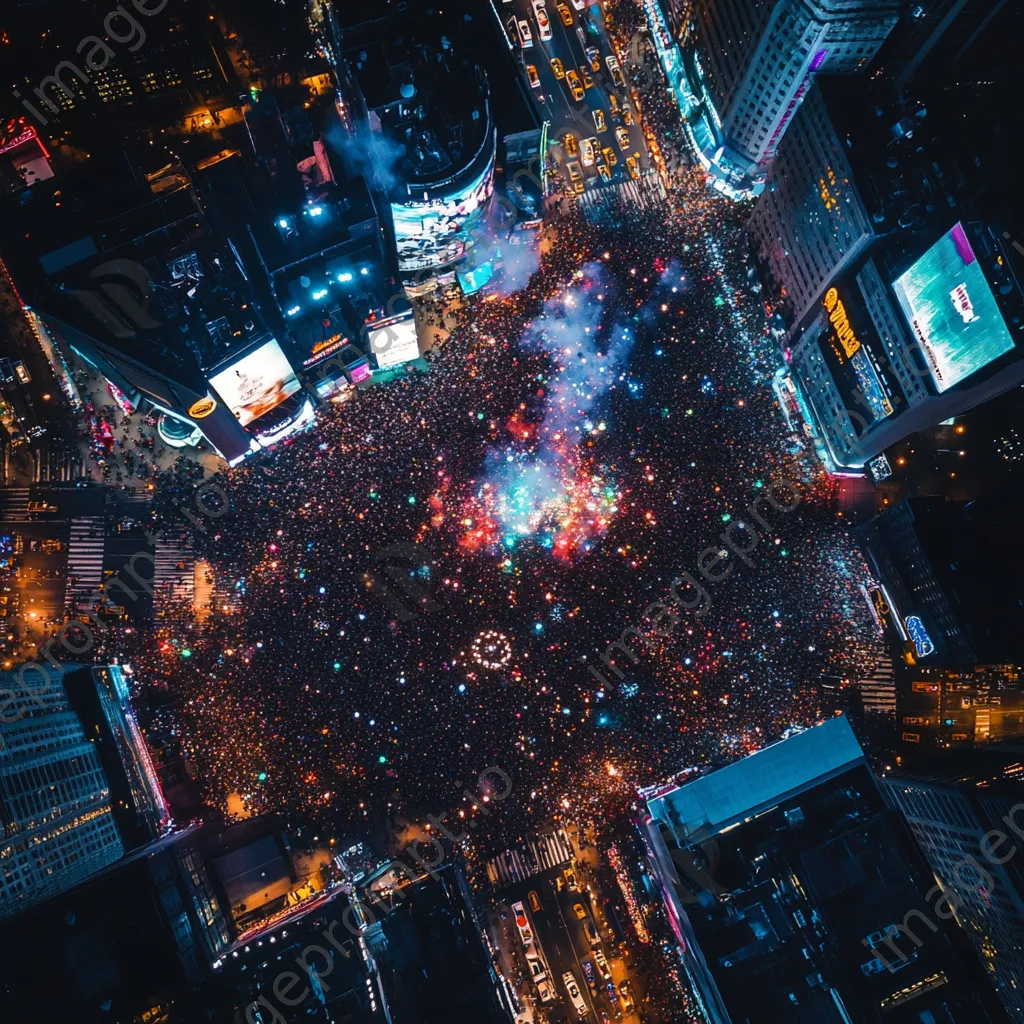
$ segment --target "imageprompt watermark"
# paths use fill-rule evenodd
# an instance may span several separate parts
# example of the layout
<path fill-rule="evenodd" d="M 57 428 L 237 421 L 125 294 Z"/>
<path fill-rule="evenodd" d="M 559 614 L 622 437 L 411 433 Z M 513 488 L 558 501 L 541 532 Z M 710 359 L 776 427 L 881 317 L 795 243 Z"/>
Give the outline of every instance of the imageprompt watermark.
<path fill-rule="evenodd" d="M 94 648 L 98 636 L 111 629 L 91 608 L 78 611 L 77 616 L 66 620 L 55 635 L 50 637 L 40 648 L 40 653 L 62 678 L 65 671 L 64 665 L 53 656 L 53 648 L 57 644 L 74 657 L 79 658 Z M 42 697 L 51 688 L 52 676 L 38 662 L 30 661 L 22 664 L 13 677 L 29 701 L 21 699 L 17 691 L 10 688 L 0 689 L 0 722 L 10 724 L 24 717 L 32 703 L 44 711 L 50 710 Z M 156 593 L 149 580 L 137 571 L 135 562 L 148 560 L 151 570 L 155 572 L 155 554 L 144 548 L 133 553 L 126 565 L 105 583 L 104 597 L 108 599 L 116 586 L 121 592 L 120 603 L 126 598 L 134 603 L 144 592 L 151 597 Z M 193 496 L 196 508 L 206 517 L 217 519 L 227 513 L 230 507 L 227 493 L 217 484 L 207 481 L 196 489 Z M 176 497 L 171 501 L 200 533 L 206 533 L 206 524 Z M 153 550 L 166 531 L 161 527 L 155 531 L 145 530 L 144 535 Z M 33 685 L 25 676 L 31 669 L 41 673 L 40 685 Z M 140 589 L 134 590 L 123 577 L 127 571 Z M 6 746 L 0 733 L 0 756 L 5 752 Z M 87 616 L 92 625 L 83 620 L 82 615 Z"/>
<path fill-rule="evenodd" d="M 667 600 L 651 602 L 643 611 L 640 626 L 627 625 L 618 639 L 607 646 L 601 660 L 621 681 L 626 675 L 615 663 L 612 652 L 618 649 L 636 666 L 639 659 L 628 639 L 650 652 L 658 641 L 649 638 L 651 632 L 660 640 L 669 639 L 682 620 L 682 611 L 692 611 L 695 618 L 702 618 L 712 607 L 711 595 L 692 573 L 684 572 L 672 582 Z M 718 582 L 730 577 L 736 565 L 728 560 L 730 551 L 750 568 L 754 564 L 749 556 L 761 541 L 761 534 L 745 520 L 729 521 L 719 539 L 722 545 L 709 545 L 697 555 L 697 570 L 706 582 Z M 788 514 L 798 507 L 802 500 L 799 484 L 791 481 L 781 480 L 765 486 L 763 494 L 757 496 L 746 511 L 768 534 L 776 532 L 757 508 L 764 501 L 777 511 Z M 588 670 L 609 693 L 614 693 L 616 688 L 595 665 L 589 665 Z M 788 502 L 778 500 L 775 493 L 784 487 L 791 492 Z M 685 592 L 678 589 L 681 582 L 686 584 Z M 652 625 L 645 629 L 644 624 L 649 621 Z"/>
<path fill-rule="evenodd" d="M 144 44 L 147 37 L 142 25 L 122 3 L 105 15 L 103 26 L 107 39 L 134 52 Z M 70 84 L 71 78 L 66 81 L 60 75 L 72 75 L 84 84 L 91 84 L 91 75 L 79 65 L 64 59 L 56 65 L 52 75 L 46 76 L 32 92 L 52 113 L 59 113 L 62 108 L 47 94 L 46 89 L 59 90 L 68 100 L 74 100 L 75 93 Z M 85 68 L 93 74 L 103 70 L 119 55 L 107 42 L 95 34 L 82 38 L 75 51 L 84 57 Z M 132 0 L 131 5 L 139 14 L 149 17 L 160 14 L 165 8 L 170 0 Z M 45 126 L 50 121 L 24 98 L 18 89 L 14 89 L 13 94 L 23 107 Z"/>
<path fill-rule="evenodd" d="M 966 902 L 954 885 L 959 886 L 987 896 L 995 891 L 996 881 L 972 854 L 967 854 L 954 864 L 950 871 L 952 881 L 945 885 L 938 881 L 924 896 L 936 918 L 943 921 L 955 918 Z M 881 939 L 870 936 L 861 939 L 861 944 L 873 951 L 888 971 L 893 974 L 907 964 L 924 942 L 911 928 L 911 921 L 925 924 L 933 935 L 940 927 L 921 910 L 913 908 L 904 915 L 902 922 L 889 924 L 881 930 Z M 979 841 L 979 854 L 991 865 L 1003 866 L 1016 855 L 1018 848 L 1001 829 L 992 829 L 984 834 Z M 1001 820 L 1018 839 L 1024 840 L 1024 821 L 1017 823 L 1014 815 L 1024 811 L 1024 803 L 1017 803 Z M 907 936 L 915 947 L 912 954 L 904 953 L 896 943 L 901 936 Z M 880 952 L 881 945 L 886 946 L 898 961 L 889 959 Z M 1009 852 L 1001 855 L 998 849 L 1011 842 Z M 966 879 L 962 876 L 965 870 L 971 872 Z"/>
<path fill-rule="evenodd" d="M 374 598 L 401 621 L 410 621 L 441 608 L 426 580 L 430 579 L 437 564 L 430 552 L 422 545 L 410 542 L 397 542 L 378 551 L 374 559 L 376 567 L 363 575 L 364 584 Z"/>
<path fill-rule="evenodd" d="M 327 993 L 331 986 L 323 980 L 333 974 L 336 954 L 348 959 L 351 955 L 343 936 L 340 940 L 334 932 L 340 923 L 353 939 L 377 921 L 373 908 L 381 910 L 384 917 L 395 906 L 394 901 L 407 899 L 404 889 L 426 873 L 436 880 L 440 878 L 438 870 L 447 860 L 447 850 L 439 838 L 431 837 L 426 853 L 417 847 L 427 845 L 427 841 L 417 838 L 406 845 L 403 852 L 419 868 L 418 872 L 401 859 L 393 859 L 381 870 L 374 873 L 382 877 L 390 873 L 403 881 L 390 889 L 393 899 L 390 905 L 383 896 L 364 889 L 366 900 L 355 896 L 337 919 L 319 933 L 326 944 L 308 943 L 294 960 L 299 971 L 284 968 L 276 975 L 269 987 L 276 1002 L 287 1008 L 299 1007 L 310 995 L 311 990 Z M 476 796 L 465 788 L 462 794 L 484 817 L 495 813 L 485 805 L 505 800 L 513 789 L 512 778 L 498 766 L 489 766 L 478 774 Z M 245 1018 L 248 1024 L 286 1024 L 290 1017 L 283 1015 L 267 995 L 261 995 L 246 1005 Z M 458 811 L 453 809 L 439 815 L 426 815 L 430 825 L 454 846 L 468 839 L 468 833 L 457 834 L 445 823 L 449 815 Z M 500 780 L 503 791 L 499 792 L 491 776 Z M 308 977 L 309 985 L 303 984 L 302 972 Z M 470 820 L 467 827 L 473 828 L 477 822 Z"/>

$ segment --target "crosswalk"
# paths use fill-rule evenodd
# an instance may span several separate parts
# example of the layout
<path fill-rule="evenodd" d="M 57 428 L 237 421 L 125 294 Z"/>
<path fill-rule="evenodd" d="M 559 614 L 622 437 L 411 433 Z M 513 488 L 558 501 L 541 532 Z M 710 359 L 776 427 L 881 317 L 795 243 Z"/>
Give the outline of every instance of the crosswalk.
<path fill-rule="evenodd" d="M 541 872 L 570 862 L 573 856 L 572 843 L 563 828 L 528 841 L 516 849 L 509 850 L 485 863 L 488 877 L 493 887 L 498 890 L 523 881 Z"/>
<path fill-rule="evenodd" d="M 13 487 L 0 490 L 0 522 L 29 522 L 28 506 L 30 498 L 30 489 L 26 487 Z"/>
<path fill-rule="evenodd" d="M 73 518 L 70 525 L 70 537 L 68 547 L 66 602 L 67 607 L 72 610 L 82 606 L 90 607 L 98 603 L 102 584 L 105 547 L 105 519 L 101 517 Z"/>
<path fill-rule="evenodd" d="M 630 179 L 587 190 L 580 198 L 584 214 L 592 222 L 597 223 L 616 214 L 622 206 L 644 210 L 656 210 L 667 200 L 667 191 L 660 175 L 652 170 L 648 170 L 637 180 Z"/>
<path fill-rule="evenodd" d="M 153 587 L 155 600 L 177 605 L 182 602 L 192 602 L 194 597 L 194 586 L 195 558 L 189 542 L 188 530 L 182 525 L 175 525 L 167 529 L 157 537 L 155 550 Z"/>
<path fill-rule="evenodd" d="M 69 483 L 89 476 L 88 470 L 82 457 L 77 453 L 45 448 L 33 452 L 33 480 L 38 483 Z"/>
<path fill-rule="evenodd" d="M 126 504 L 147 505 L 151 504 L 153 497 L 153 493 L 148 487 L 142 486 L 120 488 L 117 493 L 117 500 L 119 504 Z"/>

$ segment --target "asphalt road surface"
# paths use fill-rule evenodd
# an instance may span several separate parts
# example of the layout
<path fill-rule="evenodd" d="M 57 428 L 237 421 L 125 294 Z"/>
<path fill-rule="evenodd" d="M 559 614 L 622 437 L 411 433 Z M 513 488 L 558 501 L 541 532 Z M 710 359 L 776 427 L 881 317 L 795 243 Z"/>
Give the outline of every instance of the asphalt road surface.
<path fill-rule="evenodd" d="M 580 165 L 587 190 L 603 184 L 596 166 L 583 167 L 582 152 L 568 158 L 562 140 L 570 132 L 578 144 L 585 138 L 598 138 L 601 148 L 611 148 L 618 163 L 610 168 L 612 182 L 628 180 L 625 158 L 628 154 L 636 157 L 641 171 L 649 166 L 649 159 L 630 90 L 614 87 L 605 59 L 613 51 L 603 28 L 603 16 L 599 6 L 589 6 L 578 12 L 569 0 L 564 0 L 573 24 L 564 25 L 555 0 L 548 0 L 545 6 L 552 31 L 552 39 L 543 42 L 531 0 L 493 0 L 519 53 L 523 71 L 529 65 L 536 68 L 539 86 L 529 89 L 543 119 L 550 122 L 549 137 L 555 144 L 550 150 L 557 160 L 563 191 L 571 188 L 566 164 L 569 158 Z M 566 72 L 574 69 L 583 85 L 583 69 L 587 70 L 593 84 L 579 101 L 574 99 L 566 79 L 558 79 L 550 63 L 557 57 Z M 513 27 L 507 24 L 514 20 L 526 20 L 532 33 L 533 45 L 523 49 Z M 622 116 L 611 114 L 610 94 L 616 95 L 620 110 L 626 102 L 633 110 L 633 126 L 625 125 Z M 617 127 L 624 127 L 629 135 L 630 147 L 625 153 L 618 146 L 614 134 Z M 594 72 L 585 51 L 592 46 L 599 51 L 601 70 Z M 607 129 L 599 133 L 594 121 L 594 112 L 600 110 Z"/>

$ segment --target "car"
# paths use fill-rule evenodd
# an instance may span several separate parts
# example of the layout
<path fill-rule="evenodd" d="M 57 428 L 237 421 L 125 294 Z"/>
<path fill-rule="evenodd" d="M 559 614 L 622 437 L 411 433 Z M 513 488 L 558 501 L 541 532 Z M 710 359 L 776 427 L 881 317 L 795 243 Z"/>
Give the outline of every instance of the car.
<path fill-rule="evenodd" d="M 12 383 L 15 379 L 15 374 L 11 362 L 8 358 L 4 357 L 0 359 L 0 382 L 5 383 Z"/>
<path fill-rule="evenodd" d="M 566 77 L 562 62 L 559 58 L 555 57 L 550 59 L 550 66 L 556 78 L 560 80 Z"/>
<path fill-rule="evenodd" d="M 585 10 L 586 4 L 586 0 L 571 0 L 573 8 L 577 11 L 581 11 Z"/>
<path fill-rule="evenodd" d="M 602 160 L 598 160 L 596 165 L 599 176 L 602 180 L 607 182 L 612 180 L 612 173 L 607 163 Z"/>
<path fill-rule="evenodd" d="M 589 89 L 593 87 L 594 83 L 587 66 L 580 66 L 580 72 L 585 89 Z"/>
<path fill-rule="evenodd" d="M 582 159 L 582 163 L 584 167 L 590 167 L 594 165 L 595 159 L 595 155 L 593 143 L 590 139 L 582 139 L 580 144 Z M 571 884 L 569 888 L 574 888 Z"/>
<path fill-rule="evenodd" d="M 625 81 L 619 63 L 614 55 L 609 54 L 605 59 L 606 65 L 615 86 L 621 89 L 625 89 Z"/>
<path fill-rule="evenodd" d="M 538 89 L 541 87 L 541 83 L 536 66 L 532 65 L 526 65 L 526 72 L 531 88 Z"/>
<path fill-rule="evenodd" d="M 588 47 L 585 52 L 593 72 L 600 72 L 601 68 L 600 52 L 597 47 Z"/>
<path fill-rule="evenodd" d="M 571 868 L 563 869 L 563 873 L 568 887 L 571 891 L 580 891 L 574 870 Z"/>
<path fill-rule="evenodd" d="M 519 19 L 516 23 L 517 31 L 521 46 L 524 49 L 528 48 L 533 46 L 533 38 L 529 23 L 524 19 Z"/>
<path fill-rule="evenodd" d="M 535 981 L 543 979 L 546 975 L 543 962 L 539 958 L 532 950 L 528 950 L 526 956 L 527 963 L 530 969 L 531 975 Z"/>
<path fill-rule="evenodd" d="M 610 167 L 617 165 L 618 159 L 617 155 L 614 149 L 609 146 L 602 149 L 602 154 L 606 162 Z"/>
<path fill-rule="evenodd" d="M 547 1003 L 553 1001 L 556 997 L 555 991 L 547 979 L 541 979 L 536 982 L 538 993 L 542 1003 Z"/>
<path fill-rule="evenodd" d="M 592 949 L 597 947 L 600 943 L 600 938 L 593 920 L 587 918 L 583 923 L 584 930 L 587 936 L 590 945 Z"/>
<path fill-rule="evenodd" d="M 619 986 L 619 996 L 624 1008 L 627 1013 L 631 1012 L 635 1009 L 635 1005 L 628 980 L 623 980 Z"/>
<path fill-rule="evenodd" d="M 628 173 L 632 179 L 637 180 L 640 176 L 636 158 L 632 156 L 627 156 L 625 161 Z"/>
<path fill-rule="evenodd" d="M 582 1017 L 586 1015 L 587 1011 L 587 1006 L 581 995 L 573 973 L 571 971 L 567 971 L 563 974 L 562 979 L 571 1002 L 578 1015 Z"/>
<path fill-rule="evenodd" d="M 582 172 L 579 164 L 575 161 L 568 161 L 567 166 L 569 173 L 572 190 L 575 194 L 581 194 L 585 187 Z"/>
<path fill-rule="evenodd" d="M 603 980 L 610 981 L 612 976 L 603 950 L 599 949 L 594 951 L 594 961 L 597 970 Z"/>
<path fill-rule="evenodd" d="M 596 130 L 600 133 L 607 131 L 607 126 L 603 111 L 599 109 L 593 109 L 592 115 Z"/>
<path fill-rule="evenodd" d="M 575 136 L 571 133 L 567 132 L 563 137 L 562 141 L 565 152 L 568 157 L 573 157 L 577 155 L 579 151 L 577 142 Z"/>
<path fill-rule="evenodd" d="M 620 111 L 617 96 L 613 93 L 609 93 L 608 99 L 609 101 L 609 110 L 612 116 L 619 115 Z"/>
<path fill-rule="evenodd" d="M 629 133 L 625 128 L 620 126 L 615 129 L 615 138 L 620 150 L 625 154 L 631 146 Z"/>
<path fill-rule="evenodd" d="M 37 513 L 56 512 L 58 507 L 50 505 L 47 501 L 30 501 L 27 505 L 27 512 L 32 513 Z"/>
<path fill-rule="evenodd" d="M 528 894 L 528 898 L 531 908 L 534 913 L 541 912 L 542 908 L 537 892 L 531 890 Z"/>
<path fill-rule="evenodd" d="M 628 103 L 624 103 L 622 107 L 622 113 L 624 124 L 629 125 L 633 125 L 634 121 L 632 110 Z"/>
<path fill-rule="evenodd" d="M 596 996 L 598 985 L 598 976 L 593 964 L 590 960 L 584 960 L 580 964 L 592 994 Z"/>
<path fill-rule="evenodd" d="M 19 360 L 13 363 L 13 369 L 18 380 L 23 384 L 27 384 L 31 382 L 32 378 L 23 361 Z"/>
<path fill-rule="evenodd" d="M 587 919 L 587 913 L 584 907 L 580 903 L 576 903 L 573 907 L 574 912 L 577 918 L 581 921 Z"/>
<path fill-rule="evenodd" d="M 533 9 L 540 33 L 540 37 L 542 41 L 548 41 L 552 39 L 552 30 L 546 8 L 542 0 L 533 0 Z"/>
<path fill-rule="evenodd" d="M 571 12 L 565 3 L 558 3 L 556 8 L 561 18 L 563 25 L 570 26 L 573 24 L 573 17 Z"/>
<path fill-rule="evenodd" d="M 570 70 L 566 72 L 566 81 L 573 95 L 574 99 L 578 102 L 583 100 L 584 96 L 584 90 L 578 75 L 575 70 Z"/>

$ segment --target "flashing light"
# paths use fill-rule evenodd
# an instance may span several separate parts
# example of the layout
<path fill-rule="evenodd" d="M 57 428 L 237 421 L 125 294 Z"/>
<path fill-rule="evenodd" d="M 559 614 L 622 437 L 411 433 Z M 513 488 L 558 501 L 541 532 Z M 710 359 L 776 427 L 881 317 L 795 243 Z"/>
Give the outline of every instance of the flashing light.
<path fill-rule="evenodd" d="M 320 217 L 323 213 L 323 209 L 320 205 L 312 207 L 308 210 L 310 216 L 315 217 Z"/>
<path fill-rule="evenodd" d="M 289 228 L 289 221 L 285 218 L 280 218 L 278 222 L 278 226 L 283 230 Z"/>
<path fill-rule="evenodd" d="M 351 282 L 353 279 L 353 275 L 349 272 L 344 272 L 338 275 L 338 282 L 343 283 Z"/>
<path fill-rule="evenodd" d="M 321 289 L 312 293 L 312 298 L 314 301 L 318 301 L 326 297 L 328 293 L 328 289 Z"/>
<path fill-rule="evenodd" d="M 293 316 L 300 312 L 302 306 L 294 305 L 287 310 L 286 313 L 287 316 Z"/>
<path fill-rule="evenodd" d="M 362 267 L 360 271 L 361 275 L 368 275 L 369 271 L 367 267 Z"/>

